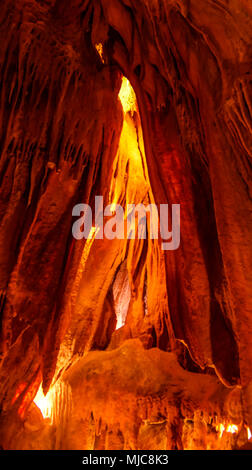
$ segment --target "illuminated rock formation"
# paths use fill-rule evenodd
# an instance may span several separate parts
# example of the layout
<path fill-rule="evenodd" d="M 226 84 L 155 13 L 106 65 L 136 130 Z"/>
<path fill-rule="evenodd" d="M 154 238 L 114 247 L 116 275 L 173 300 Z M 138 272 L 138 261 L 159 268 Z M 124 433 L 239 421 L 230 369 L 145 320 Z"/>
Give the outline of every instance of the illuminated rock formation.
<path fill-rule="evenodd" d="M 246 0 L 199 1 L 109 0 L 2 0 L 0 15 L 0 85 L 0 149 L 0 286 L 1 292 L 0 443 L 3 448 L 161 449 L 166 448 L 212 449 L 241 447 L 251 436 L 252 420 L 251 221 L 252 85 L 251 67 L 252 10 Z M 98 240 L 93 226 L 88 240 L 76 241 L 72 235 L 72 210 L 75 204 L 88 203 L 94 209 L 96 195 L 103 196 L 105 204 L 181 204 L 181 246 L 175 251 L 163 251 L 159 240 Z M 44 420 L 34 401 L 44 412 Z"/>

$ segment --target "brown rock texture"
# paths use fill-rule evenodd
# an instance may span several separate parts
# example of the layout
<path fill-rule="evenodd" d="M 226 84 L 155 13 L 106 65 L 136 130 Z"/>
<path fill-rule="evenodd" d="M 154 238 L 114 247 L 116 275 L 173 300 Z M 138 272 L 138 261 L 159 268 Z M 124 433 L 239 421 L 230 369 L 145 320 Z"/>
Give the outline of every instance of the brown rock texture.
<path fill-rule="evenodd" d="M 252 48 L 252 6 L 245 0 L 2 0 L 0 12 L 0 274 L 1 339 L 0 356 L 0 446 L 4 449 L 228 449 L 243 447 L 247 440 L 247 429 L 252 427 L 252 275 L 251 264 Z M 72 235 L 72 210 L 75 204 L 86 203 L 94 209 L 96 195 L 104 196 L 104 204 L 181 204 L 181 244 L 176 251 L 162 251 L 160 240 L 96 239 L 94 230 L 90 239 L 75 240 Z M 41 385 L 52 406 L 51 419 L 43 417 L 33 401 Z M 126 106 L 122 90 L 130 92 Z"/>

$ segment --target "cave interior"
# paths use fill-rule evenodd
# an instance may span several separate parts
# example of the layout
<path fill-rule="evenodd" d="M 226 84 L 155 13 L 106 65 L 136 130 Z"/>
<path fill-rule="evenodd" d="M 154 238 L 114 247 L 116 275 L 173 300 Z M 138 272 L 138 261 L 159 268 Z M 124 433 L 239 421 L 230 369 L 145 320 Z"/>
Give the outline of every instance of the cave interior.
<path fill-rule="evenodd" d="M 0 449 L 87 450 L 202 450 L 252 448 L 252 269 L 251 168 L 252 146 L 252 4 L 246 0 L 1 0 L 0 17 L 0 335 Z M 88 237 L 77 240 L 73 237 L 73 207 L 86 203 L 95 213 L 98 195 L 114 214 L 119 204 L 125 210 L 128 204 L 180 206 L 180 245 L 164 251 L 161 238 L 98 237 L 94 220 Z M 152 230 L 147 219 L 147 235 Z"/>

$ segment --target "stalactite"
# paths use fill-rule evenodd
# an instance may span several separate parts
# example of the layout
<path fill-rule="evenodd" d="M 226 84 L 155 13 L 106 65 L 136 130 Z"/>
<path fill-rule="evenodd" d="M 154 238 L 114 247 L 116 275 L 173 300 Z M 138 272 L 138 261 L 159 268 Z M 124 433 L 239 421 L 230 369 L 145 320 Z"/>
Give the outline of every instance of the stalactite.
<path fill-rule="evenodd" d="M 251 8 L 246 0 L 223 2 L 193 0 L 189 2 L 141 0 L 70 0 L 52 1 L 3 0 L 0 13 L 0 184 L 0 296 L 1 318 L 0 372 L 0 444 L 3 448 L 110 449 L 118 448 L 225 449 L 240 447 L 251 438 L 252 421 L 251 322 L 251 246 L 250 239 L 252 123 L 251 74 Z M 94 210 L 96 195 L 104 196 L 104 204 L 121 204 L 124 210 L 128 204 L 181 204 L 181 245 L 175 252 L 163 252 L 160 239 L 100 240 L 93 224 L 89 240 L 75 241 L 72 236 L 72 210 L 75 204 L 86 203 Z M 50 405 L 44 418 L 33 401 L 38 402 L 39 397 Z"/>

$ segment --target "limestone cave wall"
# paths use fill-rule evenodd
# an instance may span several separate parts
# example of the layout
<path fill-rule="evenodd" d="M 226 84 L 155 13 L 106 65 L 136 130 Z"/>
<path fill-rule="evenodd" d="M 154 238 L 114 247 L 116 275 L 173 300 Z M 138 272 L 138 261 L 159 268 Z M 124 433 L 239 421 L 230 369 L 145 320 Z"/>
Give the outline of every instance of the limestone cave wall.
<path fill-rule="evenodd" d="M 4 448 L 93 449 L 238 448 L 245 444 L 252 428 L 251 209 L 252 99 L 252 6 L 245 0 L 2 0 L 0 12 L 0 278 L 1 334 L 0 377 L 0 445 Z M 75 240 L 72 235 L 72 208 L 79 203 L 87 203 L 94 209 L 96 195 L 102 195 L 106 204 L 181 204 L 181 244 L 176 251 L 162 251 L 160 240 L 96 239 L 94 230 L 88 240 Z M 43 418 L 36 404 L 37 393 L 50 398 L 52 406 L 50 417 Z M 131 88 L 126 108 L 121 93 L 124 86 Z"/>

